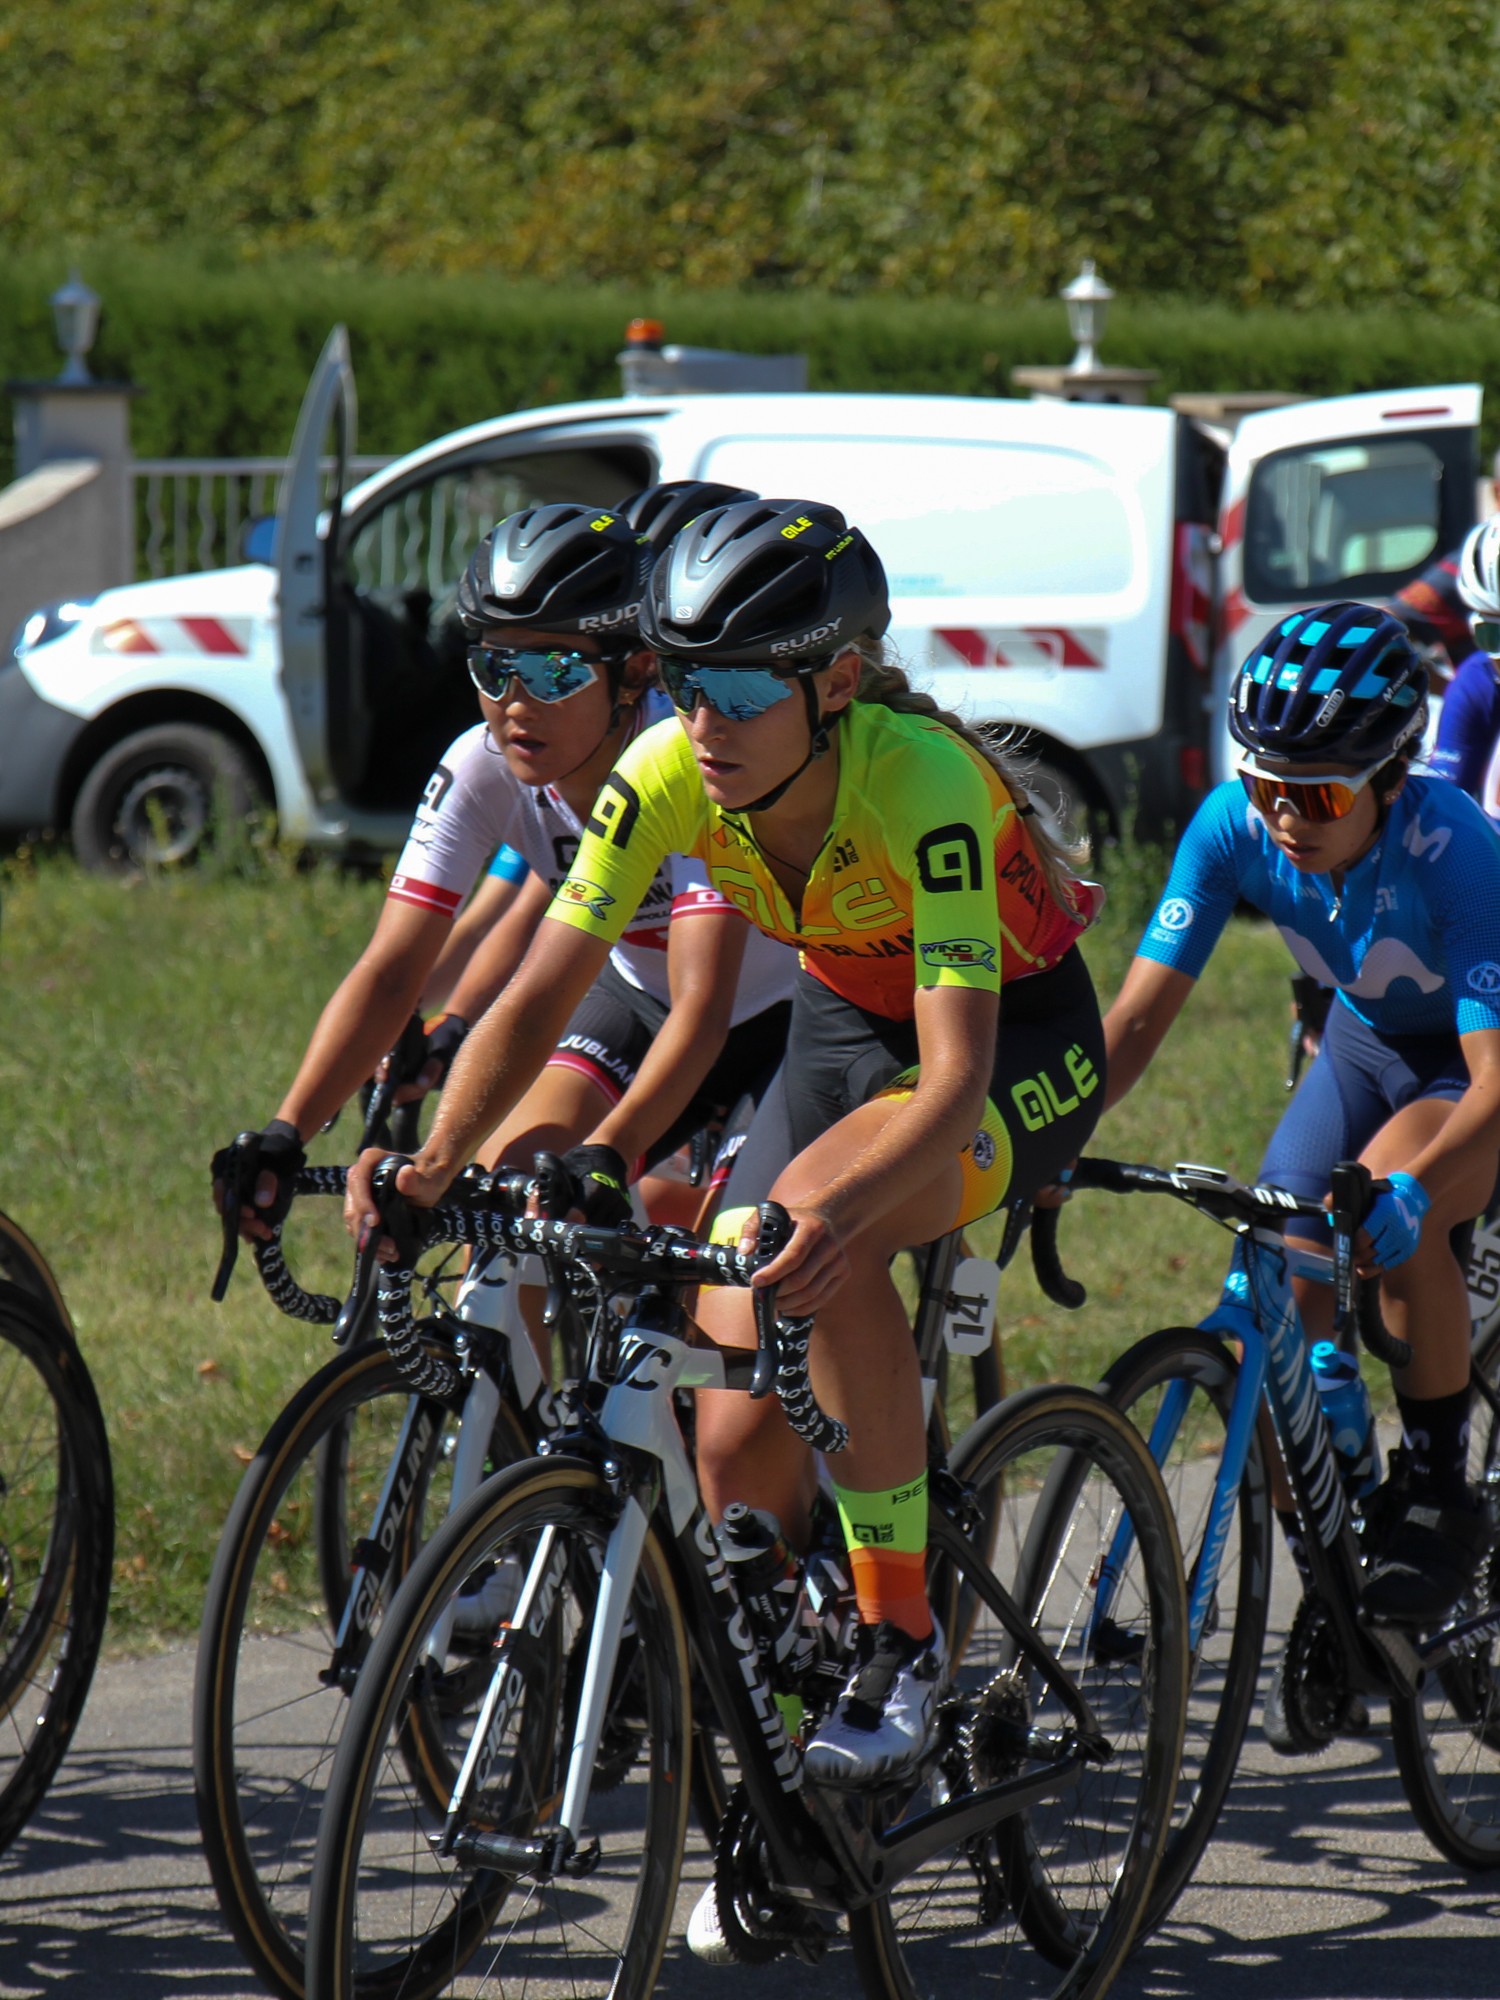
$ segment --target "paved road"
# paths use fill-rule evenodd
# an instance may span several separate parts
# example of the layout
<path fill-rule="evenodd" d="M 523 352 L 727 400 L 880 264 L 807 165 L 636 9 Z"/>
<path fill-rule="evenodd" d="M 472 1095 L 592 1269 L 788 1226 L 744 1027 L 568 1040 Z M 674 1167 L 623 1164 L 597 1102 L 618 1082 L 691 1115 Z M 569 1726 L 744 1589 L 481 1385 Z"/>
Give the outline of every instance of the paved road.
<path fill-rule="evenodd" d="M 1139 1953 L 1115 1989 L 1120 2000 L 1375 2000 L 1500 2000 L 1500 1877 L 1468 1879 L 1435 1856 L 1409 1820 L 1386 1736 L 1336 1748 L 1312 1763 L 1286 1764 L 1267 1751 L 1254 1731 L 1215 1842 L 1167 1932 Z M 168 1994 L 234 2000 L 256 1994 L 223 1932 L 198 1845 L 190 1788 L 188 1710 L 193 1658 L 187 1650 L 102 1669 L 73 1752 L 37 1819 L 0 1863 L 0 1997 L 156 2000 Z M 660 1990 L 667 2000 L 839 1999 L 856 1991 L 846 1959 L 831 1958 L 816 1975 L 784 1962 L 768 1972 L 718 1972 L 697 1966 L 678 1944 L 667 1961 Z M 683 1899 L 684 1916 L 706 1873 L 697 1842 Z M 942 2000 L 969 2000 L 957 1987 Z"/>

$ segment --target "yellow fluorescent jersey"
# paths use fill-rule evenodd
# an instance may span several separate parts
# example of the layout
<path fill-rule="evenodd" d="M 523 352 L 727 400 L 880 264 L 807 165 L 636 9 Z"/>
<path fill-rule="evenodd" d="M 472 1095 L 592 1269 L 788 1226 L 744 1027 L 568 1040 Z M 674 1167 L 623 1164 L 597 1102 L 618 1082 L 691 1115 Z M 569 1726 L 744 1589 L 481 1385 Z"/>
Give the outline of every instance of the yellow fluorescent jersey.
<path fill-rule="evenodd" d="M 616 940 L 666 853 L 695 854 L 706 863 L 712 885 L 764 933 L 799 948 L 806 968 L 834 992 L 883 1017 L 910 1019 L 918 987 L 959 986 L 987 991 L 1055 964 L 1095 914 L 1090 885 L 1077 884 L 1077 909 L 1063 909 L 1048 891 L 1026 823 L 995 768 L 952 731 L 928 718 L 855 702 L 838 723 L 840 773 L 834 817 L 795 911 L 753 839 L 754 815 L 727 813 L 707 799 L 685 730 L 672 718 L 646 731 L 629 747 L 599 792 L 572 867 L 548 913 L 607 942 Z"/>

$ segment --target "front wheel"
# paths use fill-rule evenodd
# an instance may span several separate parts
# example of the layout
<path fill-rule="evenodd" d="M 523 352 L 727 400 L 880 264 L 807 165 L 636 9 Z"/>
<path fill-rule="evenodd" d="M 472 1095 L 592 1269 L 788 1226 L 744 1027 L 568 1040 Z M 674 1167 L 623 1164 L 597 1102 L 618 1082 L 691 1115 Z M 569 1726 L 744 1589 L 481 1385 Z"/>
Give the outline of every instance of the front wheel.
<path fill-rule="evenodd" d="M 113 1492 L 107 1436 L 96 1394 L 78 1348 L 51 1314 L 12 1284 L 0 1283 L 0 1851 L 16 1837 L 50 1784 L 80 1719 L 102 1641 L 113 1561 Z"/>
<path fill-rule="evenodd" d="M 83 782 L 74 806 L 70 830 L 75 852 L 83 867 L 102 874 L 130 874 L 151 866 L 172 866 L 196 859 L 210 839 L 216 818 L 224 825 L 244 820 L 259 805 L 259 789 L 245 751 L 218 730 L 185 723 L 156 726 L 129 736 L 105 751 Z"/>
<path fill-rule="evenodd" d="M 297 1392 L 248 1466 L 225 1526 L 210 1581 L 200 1635 L 193 1712 L 194 1784 L 206 1858 L 227 1922 L 258 1977 L 286 2000 L 302 1998 L 308 1887 L 323 1791 L 349 1710 L 349 1689 L 398 1580 L 449 1504 L 451 1450 L 459 1412 L 411 1395 L 384 1347 L 372 1344 L 338 1355 Z M 388 1575 L 371 1594 L 360 1634 L 335 1658 L 356 1544 L 370 1534 L 390 1482 Z M 501 1401 L 491 1442 L 491 1464 L 512 1463 L 530 1450 L 508 1403 Z M 380 1566 L 372 1556 L 365 1568 L 373 1580 Z"/>
<path fill-rule="evenodd" d="M 413 1566 L 361 1674 L 329 1784 L 312 1884 L 307 1984 L 324 2000 L 427 2000 L 441 1992 L 478 1996 L 540 1989 L 623 2000 L 649 2000 L 672 1921 L 686 1827 L 689 1702 L 687 1640 L 664 1549 L 649 1530 L 629 1603 L 630 1627 L 611 1690 L 575 1866 L 507 1872 L 464 1850 L 465 1839 L 488 1834 L 535 1841 L 556 1830 L 580 1708 L 583 1672 L 609 1536 L 620 1507 L 602 1478 L 588 1465 L 560 1458 L 529 1462 L 491 1481 L 446 1523 Z M 467 1796 L 456 1815 L 461 1840 L 442 1852 L 446 1799 L 415 1783 L 404 1740 L 418 1710 L 445 1730 L 454 1780 L 483 1711 L 486 1731 Z M 510 1578 L 519 1600 L 497 1643 L 476 1655 L 451 1647 L 438 1662 L 428 1658 L 428 1641 L 456 1597 L 478 1576 Z"/>
<path fill-rule="evenodd" d="M 1216 1551 L 1204 1551 L 1208 1518 L 1239 1378 L 1238 1362 L 1222 1342 L 1199 1330 L 1171 1328 L 1149 1335 L 1116 1360 L 1099 1386 L 1147 1440 L 1159 1429 L 1157 1449 L 1181 1544 L 1190 1588 L 1196 1586 L 1207 1560 L 1215 1564 L 1215 1579 L 1191 1659 L 1192 1675 L 1181 1779 L 1171 1833 L 1148 1911 L 1147 1928 L 1159 1926 L 1186 1885 L 1211 1837 L 1232 1779 L 1254 1701 L 1267 1619 L 1272 1542 L 1269 1488 L 1259 1438 L 1253 1431 L 1229 1526 Z"/>
<path fill-rule="evenodd" d="M 1096 1394 L 1082 1389 L 1044 1387 L 1014 1395 L 969 1432 L 955 1451 L 954 1472 L 973 1490 L 979 1554 L 1087 1700 L 1103 1740 L 1074 1779 L 963 1847 L 947 1850 L 849 1921 L 865 1993 L 898 2000 L 983 1985 L 1004 2000 L 1095 2000 L 1113 1979 L 1136 1936 L 1169 1827 L 1181 1748 L 1187 1681 L 1184 1595 L 1179 1548 L 1161 1481 L 1132 1427 Z M 1076 1760 L 1077 1732 L 1059 1695 L 1022 1656 L 1010 1631 L 969 1584 L 977 1551 L 946 1512 L 933 1509 L 929 1579 L 934 1605 L 963 1644 L 953 1667 L 957 1699 L 945 1709 L 938 1765 L 900 1813 L 907 1818 L 969 1789 L 1015 1777 L 1046 1777 L 1050 1762 Z"/>

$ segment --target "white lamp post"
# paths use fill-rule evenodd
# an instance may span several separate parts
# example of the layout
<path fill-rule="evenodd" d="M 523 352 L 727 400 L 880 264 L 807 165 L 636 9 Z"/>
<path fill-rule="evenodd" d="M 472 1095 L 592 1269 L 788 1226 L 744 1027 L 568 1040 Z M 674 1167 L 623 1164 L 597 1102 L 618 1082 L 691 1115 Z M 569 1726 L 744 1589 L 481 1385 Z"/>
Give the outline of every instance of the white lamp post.
<path fill-rule="evenodd" d="M 1093 259 L 1085 259 L 1078 276 L 1060 292 L 1066 305 L 1070 330 L 1078 346 L 1069 367 L 1072 374 L 1097 372 L 1099 365 L 1097 348 L 1102 336 L 1108 307 L 1115 294 L 1097 274 Z"/>
<path fill-rule="evenodd" d="M 66 385 L 88 385 L 92 379 L 85 357 L 92 347 L 97 333 L 101 301 L 74 269 L 67 284 L 58 289 L 51 297 L 57 343 L 66 358 L 65 365 L 57 380 Z"/>

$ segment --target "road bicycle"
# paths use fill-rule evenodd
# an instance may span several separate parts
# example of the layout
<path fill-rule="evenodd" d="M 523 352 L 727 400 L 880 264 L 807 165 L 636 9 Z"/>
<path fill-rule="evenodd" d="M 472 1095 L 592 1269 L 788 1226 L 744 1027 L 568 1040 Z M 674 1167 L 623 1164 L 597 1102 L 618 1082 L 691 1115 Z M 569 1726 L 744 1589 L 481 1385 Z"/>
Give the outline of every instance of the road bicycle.
<path fill-rule="evenodd" d="M 1181 1793 L 1148 1921 L 1159 1924 L 1185 1885 L 1212 1833 L 1233 1774 L 1253 1702 L 1265 1636 L 1273 1543 L 1268 1471 L 1255 1421 L 1263 1404 L 1269 1413 L 1301 1519 L 1311 1578 L 1289 1632 L 1282 1669 L 1282 1698 L 1291 1739 L 1307 1753 L 1368 1726 L 1368 1700 L 1387 1699 L 1401 1782 L 1420 1826 L 1442 1853 L 1468 1868 L 1500 1867 L 1500 1559 L 1490 1554 L 1471 1593 L 1438 1628 L 1424 1633 L 1366 1624 L 1357 1609 L 1363 1565 L 1379 1534 L 1380 1498 L 1362 1501 L 1346 1491 L 1316 1389 L 1291 1278 L 1334 1283 L 1341 1343 L 1352 1347 L 1355 1334 L 1386 1365 L 1403 1366 L 1410 1349 L 1383 1328 L 1376 1281 L 1354 1277 L 1351 1241 L 1379 1184 L 1356 1162 L 1335 1169 L 1332 1254 L 1283 1239 L 1297 1217 L 1328 1222 L 1323 1208 L 1272 1186 L 1245 1185 L 1212 1168 L 1182 1164 L 1170 1170 L 1085 1158 L 1075 1169 L 1072 1187 L 1170 1195 L 1236 1232 L 1235 1255 L 1220 1303 L 1197 1328 L 1168 1328 L 1147 1337 L 1114 1361 L 1100 1387 L 1141 1430 L 1165 1475 L 1187 1564 L 1193 1676 Z M 1500 1526 L 1500 1325 L 1477 1325 L 1470 1474 Z M 1083 1302 L 1053 1256 L 1044 1285 L 1061 1304 Z"/>
<path fill-rule="evenodd" d="M 816 1450 L 836 1452 L 846 1434 L 817 1407 L 807 1378 L 808 1323 L 779 1323 L 770 1290 L 756 1290 L 757 1352 L 719 1348 L 692 1324 L 684 1296 L 705 1283 L 748 1284 L 754 1266 L 737 1251 L 673 1231 L 608 1230 L 494 1213 L 469 1222 L 489 1239 L 541 1254 L 592 1326 L 592 1378 L 568 1394 L 565 1420 L 542 1454 L 487 1481 L 433 1536 L 402 1580 L 355 1688 L 324 1803 L 311 1895 L 307 1990 L 318 1997 L 499 1993 L 525 1984 L 646 2000 L 675 1927 L 689 1803 L 684 1779 L 698 1704 L 707 1703 L 739 1771 L 717 1833 L 713 1885 L 725 1939 L 741 1960 L 820 1959 L 845 1929 L 864 1991 L 911 2000 L 972 1974 L 1005 1994 L 1101 1994 L 1131 1946 L 1171 1815 L 1187 1686 L 1181 1557 L 1158 1474 L 1134 1429 L 1092 1391 L 1045 1386 L 992 1410 L 933 1471 L 929 1587 L 954 1660 L 931 1753 L 914 1779 L 870 1794 L 832 1790 L 807 1778 L 793 1727 L 811 1728 L 842 1687 L 855 1620 L 847 1579 L 825 1554 L 804 1571 L 795 1646 L 760 1643 L 702 1505 L 678 1413 L 682 1388 L 777 1389 L 792 1424 Z M 479 1577 L 507 1579 L 508 1610 L 481 1642 L 458 1639 L 451 1612 Z M 1126 1524 L 1131 1531 L 1101 1616 L 1101 1568 Z M 790 1224 L 769 1205 L 761 1211 L 765 1254 Z M 382 1273 L 383 1299 L 400 1308 L 400 1278 Z"/>
<path fill-rule="evenodd" d="M 303 2000 L 307 1898 L 319 1809 L 352 1690 L 391 1591 L 434 1525 L 491 1471 L 529 1455 L 553 1423 L 553 1394 L 516 1305 L 520 1266 L 510 1245 L 484 1245 L 460 1282 L 454 1257 L 423 1273 L 420 1283 L 430 1311 L 415 1345 L 394 1350 L 368 1326 L 369 1259 L 346 1302 L 305 1292 L 287 1268 L 279 1232 L 254 1250 L 256 1267 L 275 1304 L 292 1316 L 333 1326 L 342 1348 L 289 1402 L 248 1464 L 220 1539 L 200 1629 L 193 1711 L 194 1785 L 206 1859 L 229 1928 L 258 1977 L 287 2000 Z M 956 1236 L 926 1252 L 915 1321 L 934 1434 L 946 1442 L 945 1396 L 950 1368 L 971 1369 L 981 1397 L 996 1367 L 995 1268 L 965 1258 Z M 707 1715 L 694 1737 L 693 1786 L 700 1818 L 715 1829 L 733 1779 Z M 583 1373 L 587 1338 L 560 1289 L 553 1298 L 559 1380 Z M 311 1167 L 297 1177 L 297 1195 L 343 1194 L 344 1170 Z M 251 1188 L 258 1170 L 253 1134 L 244 1134 L 231 1173 Z M 239 1240 L 227 1218 L 217 1291 L 227 1284 Z M 486 1183 L 529 1199 L 535 1173 Z"/>
<path fill-rule="evenodd" d="M 109 1447 L 102 1412 L 54 1277 L 39 1251 L 8 1217 L 0 1217 L 0 1463 L 0 1851 L 13 1841 L 37 1807 L 66 1753 L 83 1711 L 102 1643 L 112 1577 L 114 1514 Z"/>

